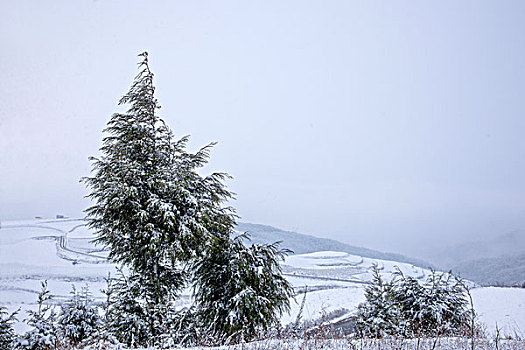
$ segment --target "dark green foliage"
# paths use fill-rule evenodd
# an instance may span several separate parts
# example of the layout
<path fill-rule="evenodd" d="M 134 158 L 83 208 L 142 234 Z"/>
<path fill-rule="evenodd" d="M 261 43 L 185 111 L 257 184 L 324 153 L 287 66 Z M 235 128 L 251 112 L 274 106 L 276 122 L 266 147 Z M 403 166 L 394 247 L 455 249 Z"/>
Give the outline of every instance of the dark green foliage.
<path fill-rule="evenodd" d="M 178 207 L 165 196 L 170 186 L 171 176 L 170 172 L 172 157 L 171 133 L 155 112 L 159 107 L 154 96 L 153 75 L 149 69 L 147 55 L 143 54 L 144 58 L 140 65 L 140 71 L 127 94 L 122 97 L 118 104 L 132 104 L 127 113 L 113 115 L 104 131 L 109 135 L 104 138 L 100 158 L 92 157 L 94 176 L 83 179 L 92 190 L 89 197 L 97 203 L 87 210 L 90 227 L 97 231 L 97 242 L 110 248 L 110 256 L 114 261 L 127 264 L 138 272 L 159 273 L 165 268 L 169 268 L 170 262 L 176 259 L 181 249 L 176 231 L 177 227 L 176 217 Z M 158 250 L 160 245 L 169 249 Z"/>
<path fill-rule="evenodd" d="M 204 178 L 197 174 L 196 169 L 206 164 L 212 143 L 193 155 L 185 151 L 187 136 L 175 142 L 172 133 L 162 119 L 157 116 L 155 111 L 160 107 L 154 97 L 153 76 L 148 65 L 147 53 L 144 53 L 140 71 L 127 94 L 118 103 L 131 105 L 127 113 L 113 115 L 104 132 L 108 134 L 104 139 L 100 158 L 92 157 L 94 176 L 82 179 L 92 190 L 89 196 L 96 204 L 87 209 L 90 227 L 97 231 L 97 242 L 110 247 L 110 256 L 114 261 L 126 264 L 138 273 L 147 274 L 158 280 L 171 277 L 170 271 L 177 262 L 197 256 L 200 248 L 199 241 L 208 237 L 219 224 L 234 222 L 233 212 L 229 207 L 224 208 L 219 205 L 233 196 L 221 183 L 228 175 L 221 173 L 216 173 Z M 164 285 L 172 285 L 176 280 L 168 280 Z"/>
<path fill-rule="evenodd" d="M 265 332 L 278 321 L 278 317 L 285 311 L 289 311 L 289 299 L 293 291 L 291 286 L 282 276 L 279 262 L 287 252 L 278 249 L 278 243 L 261 245 L 255 244 L 248 247 L 243 244 L 244 235 L 233 239 L 215 239 L 206 252 L 207 258 L 196 261 L 195 266 L 195 280 L 194 285 L 198 319 L 206 326 L 206 332 L 218 340 L 224 340 L 231 342 L 252 340 L 261 332 Z"/>
<path fill-rule="evenodd" d="M 166 287 L 166 292 L 160 302 L 154 294 L 155 289 L 151 287 L 151 282 L 147 277 L 132 272 L 126 275 L 119 270 L 119 276 L 114 279 L 108 279 L 108 285 L 105 291 L 107 298 L 104 320 L 106 332 L 113 335 L 117 341 L 129 347 L 157 345 L 166 334 L 170 322 L 175 316 L 174 303 L 177 297 L 172 288 Z"/>
<path fill-rule="evenodd" d="M 463 281 L 452 274 L 438 273 L 432 271 L 425 284 L 420 283 L 417 279 L 404 275 L 398 268 L 390 282 L 386 282 L 382 279 L 377 266 L 373 266 L 373 279 L 370 285 L 366 287 L 365 292 L 366 302 L 359 305 L 358 309 L 356 327 L 359 334 L 363 336 L 381 337 L 388 335 L 393 335 L 406 337 L 454 335 L 464 335 L 471 325 L 469 324 L 471 311 L 469 308 Z"/>
<path fill-rule="evenodd" d="M 356 328 L 361 335 L 379 337 L 385 334 L 394 334 L 398 333 L 398 325 L 400 317 L 400 310 L 395 304 L 393 289 L 392 283 L 383 280 L 377 265 L 373 264 L 372 271 L 373 278 L 370 284 L 365 289 L 365 294 L 366 302 L 359 305 L 356 324 Z"/>
<path fill-rule="evenodd" d="M 228 175 L 221 173 L 215 173 L 207 177 L 201 177 L 195 170 L 208 162 L 210 144 L 193 155 L 185 151 L 187 136 L 174 142 L 172 133 L 162 119 L 155 114 L 159 106 L 154 96 L 153 75 L 149 68 L 147 54 L 143 53 L 143 61 L 139 65 L 140 71 L 127 94 L 118 103 L 131 105 L 127 112 L 114 114 L 104 131 L 107 135 L 103 140 L 100 158 L 93 158 L 93 176 L 82 179 L 92 190 L 89 196 L 96 204 L 87 209 L 89 226 L 97 232 L 96 242 L 108 247 L 112 261 L 124 264 L 128 268 L 130 276 L 126 278 L 122 275 L 116 285 L 129 300 L 124 302 L 135 303 L 131 310 L 139 306 L 143 314 L 140 319 L 128 320 L 123 324 L 132 324 L 136 332 L 149 328 L 144 336 L 154 336 L 162 331 L 156 318 L 160 319 L 160 309 L 170 304 L 183 286 L 186 278 L 183 268 L 190 260 L 201 256 L 201 243 L 220 232 L 228 233 L 228 229 L 235 224 L 233 209 L 220 205 L 233 196 L 221 183 Z M 133 311 L 134 318 L 142 313 Z M 134 341 L 141 338 L 135 334 Z M 116 329 L 121 332 L 122 325 Z"/>
<path fill-rule="evenodd" d="M 108 280 L 108 285 L 106 290 L 107 302 L 105 312 L 105 325 L 107 332 L 114 335 L 117 341 L 129 347 L 143 345 L 147 345 L 148 340 L 151 335 L 151 331 L 148 326 L 147 317 L 139 299 L 140 295 L 140 286 L 135 283 L 136 279 L 129 280 L 121 271 L 119 278 L 115 280 Z"/>
<path fill-rule="evenodd" d="M 79 293 L 74 286 L 71 292 L 71 298 L 61 305 L 61 311 L 58 318 L 57 329 L 64 343 L 66 343 L 70 346 L 75 347 L 84 342 L 97 333 L 97 330 L 100 326 L 100 317 L 96 306 L 87 286 L 83 287 Z"/>
<path fill-rule="evenodd" d="M 213 341 L 210 341 L 210 334 L 208 334 L 205 328 L 198 318 L 194 307 L 190 307 L 170 313 L 166 322 L 167 327 L 166 332 L 160 336 L 157 342 L 158 345 L 163 348 L 174 348 L 179 347 L 182 345 L 190 347 L 196 346 L 209 345 L 213 344 Z"/>
<path fill-rule="evenodd" d="M 3 306 L 0 306 L 0 350 L 8 350 L 12 349 L 15 338 L 15 332 L 13 327 L 13 323 L 16 322 L 16 315 L 19 311 L 16 311 L 10 314 L 7 311 Z"/>
<path fill-rule="evenodd" d="M 24 320 L 32 329 L 25 334 L 20 340 L 19 348 L 29 350 L 48 350 L 58 348 L 60 341 L 57 333 L 56 324 L 56 315 L 52 306 L 49 305 L 49 301 L 53 298 L 47 288 L 47 281 L 44 281 L 38 297 L 38 309 L 35 311 L 32 310 L 28 311 L 29 317 L 28 319 Z"/>
<path fill-rule="evenodd" d="M 403 275 L 399 269 L 395 274 L 393 293 L 395 301 L 400 310 L 401 317 L 401 331 L 402 335 L 411 337 L 421 335 L 433 336 L 448 335 L 463 335 L 469 327 L 469 318 L 470 312 L 463 283 L 459 278 L 450 274 L 432 272 L 425 285 L 420 284 L 417 280 L 412 277 Z"/>

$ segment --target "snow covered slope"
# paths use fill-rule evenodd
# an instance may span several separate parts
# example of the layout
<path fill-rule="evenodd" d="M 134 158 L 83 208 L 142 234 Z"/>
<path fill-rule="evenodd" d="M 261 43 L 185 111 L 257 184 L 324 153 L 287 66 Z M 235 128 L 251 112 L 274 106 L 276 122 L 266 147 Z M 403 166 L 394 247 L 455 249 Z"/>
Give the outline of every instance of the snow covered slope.
<path fill-rule="evenodd" d="M 430 263 L 417 259 L 394 253 L 387 253 L 343 243 L 332 239 L 322 238 L 295 232 L 282 230 L 271 226 L 258 224 L 244 223 L 240 222 L 237 227 L 238 231 L 250 233 L 252 243 L 268 243 L 278 241 L 282 241 L 282 247 L 293 250 L 295 254 L 302 254 L 320 251 L 337 251 L 377 259 L 390 260 L 408 263 L 423 267 L 431 266 Z"/>
<path fill-rule="evenodd" d="M 34 307 L 41 281 L 48 280 L 49 287 L 57 303 L 67 297 L 73 284 L 79 288 L 87 283 L 95 297 L 102 301 L 103 296 L 100 290 L 105 287 L 104 279 L 108 273 L 115 274 L 115 266 L 106 260 L 107 252 L 92 244 L 92 232 L 87 229 L 83 220 L 75 219 L 62 219 L 58 220 L 34 220 L 15 222 L 3 222 L 0 231 L 0 304 L 14 310 L 20 307 L 23 311 Z M 282 317 L 282 323 L 287 324 L 295 321 L 306 290 L 302 319 L 313 320 L 327 315 L 344 317 L 354 312 L 357 305 L 364 300 L 364 287 L 371 278 L 370 269 L 373 264 L 377 264 L 387 280 L 396 266 L 406 274 L 419 279 L 425 279 L 430 271 L 408 263 L 360 256 L 338 251 L 321 251 L 288 256 L 283 264 L 283 272 L 296 289 L 296 297 L 291 302 L 291 313 Z M 473 292 L 475 306 L 489 330 L 494 330 L 496 323 L 510 334 L 515 331 L 523 332 L 525 328 L 525 289 L 497 288 L 476 288 Z M 190 296 L 187 292 L 181 299 L 181 304 L 190 303 Z M 22 311 L 20 319 L 26 317 Z"/>
<path fill-rule="evenodd" d="M 354 312 L 356 307 L 364 300 L 364 287 L 371 278 L 371 267 L 376 263 L 387 280 L 397 265 L 405 274 L 413 276 L 419 279 L 425 279 L 429 271 L 414 266 L 409 264 L 377 259 L 366 258 L 342 252 L 323 251 L 313 253 L 289 256 L 283 264 L 283 270 L 287 278 L 293 285 L 297 293 L 304 293 L 291 302 L 291 315 L 283 315 L 282 324 L 293 322 L 298 314 L 303 297 L 305 297 L 305 304 L 302 317 L 307 320 L 313 320 L 332 315 L 337 312 L 339 317 L 348 316 Z"/>

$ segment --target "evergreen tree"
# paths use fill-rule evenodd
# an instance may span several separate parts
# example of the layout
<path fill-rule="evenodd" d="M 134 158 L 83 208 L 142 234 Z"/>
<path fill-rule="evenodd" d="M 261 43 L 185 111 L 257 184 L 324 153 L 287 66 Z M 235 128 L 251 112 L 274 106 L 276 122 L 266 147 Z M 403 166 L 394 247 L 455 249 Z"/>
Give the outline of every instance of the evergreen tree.
<path fill-rule="evenodd" d="M 101 310 L 102 312 L 99 319 L 99 324 L 86 342 L 88 344 L 94 349 L 106 350 L 115 347 L 119 342 L 112 331 L 113 314 L 111 310 L 113 302 L 113 297 L 115 292 L 113 287 L 114 283 L 109 272 L 105 280 L 107 284 L 106 288 L 100 291 L 106 296 L 106 300 L 101 305 Z"/>
<path fill-rule="evenodd" d="M 261 332 L 266 332 L 275 324 L 282 313 L 289 310 L 289 299 L 294 291 L 288 281 L 283 278 L 279 262 L 289 252 L 285 250 L 279 250 L 278 243 L 246 246 L 242 241 L 247 237 L 243 235 L 233 239 L 227 238 L 215 239 L 206 252 L 206 258 L 195 262 L 195 282 L 194 286 L 197 312 L 197 316 L 205 327 L 206 333 L 217 341 L 235 342 L 252 340 Z"/>
<path fill-rule="evenodd" d="M 394 335 L 406 337 L 433 336 L 449 336 L 462 335 L 471 328 L 469 314 L 472 310 L 468 308 L 463 281 L 450 273 L 437 273 L 433 270 L 424 284 L 414 278 L 403 274 L 399 268 L 394 272 L 393 279 L 389 282 L 383 281 L 376 266 L 372 269 L 374 277 L 370 285 L 366 287 L 365 292 L 366 301 L 358 306 L 356 329 L 360 335 L 378 337 L 389 335 Z"/>
<path fill-rule="evenodd" d="M 156 277 L 171 270 L 179 242 L 173 234 L 178 207 L 167 200 L 162 192 L 171 185 L 168 172 L 170 168 L 171 156 L 171 133 L 155 112 L 159 107 L 157 101 L 154 97 L 153 76 L 148 65 L 147 53 L 143 53 L 139 73 L 127 94 L 122 97 L 118 104 L 132 104 L 127 113 L 117 113 L 112 116 L 105 131 L 109 135 L 104 138 L 100 158 L 92 157 L 94 177 L 82 178 L 92 190 L 89 196 L 96 204 L 87 210 L 90 227 L 97 231 L 97 242 L 110 248 L 110 257 L 113 261 L 127 264 L 137 272 L 152 273 Z M 169 249 L 160 250 L 158 245 L 169 244 Z"/>
<path fill-rule="evenodd" d="M 38 307 L 36 311 L 28 310 L 29 318 L 24 320 L 32 329 L 23 336 L 20 341 L 19 347 L 28 350 L 49 350 L 58 348 L 60 343 L 56 327 L 56 315 L 53 307 L 48 304 L 52 297 L 47 287 L 47 281 L 44 281 L 38 297 Z"/>
<path fill-rule="evenodd" d="M 187 136 L 175 142 L 172 132 L 156 112 L 159 106 L 154 96 L 153 75 L 149 68 L 147 53 L 143 53 L 139 67 L 140 71 L 129 90 L 118 103 L 131 105 L 126 113 L 115 113 L 106 126 L 100 158 L 91 157 L 93 176 L 82 179 L 91 190 L 89 196 L 95 204 L 86 210 L 90 227 L 97 232 L 96 242 L 109 247 L 111 260 L 122 264 L 126 271 L 113 281 L 108 296 L 106 327 L 119 341 L 131 346 L 152 345 L 172 339 L 188 339 L 182 333 L 182 327 L 212 329 L 221 335 L 253 337 L 255 330 L 265 329 L 276 320 L 276 315 L 287 309 L 291 288 L 281 274 L 278 262 L 282 255 L 276 244 L 246 248 L 239 239 L 232 239 L 237 218 L 234 209 L 224 204 L 234 196 L 223 184 L 228 174 L 216 173 L 203 177 L 196 171 L 207 163 L 213 142 L 193 154 L 186 151 Z M 175 313 L 174 303 L 179 292 L 188 282 L 192 282 L 196 291 L 197 304 L 194 312 Z M 218 279 L 227 282 L 218 294 L 208 292 L 215 284 L 207 270 L 223 274 Z M 212 266 L 212 261 L 224 261 L 229 260 L 224 271 Z M 216 315 L 209 307 L 228 302 Z M 187 328 L 183 332 L 195 333 L 194 329 Z"/>
<path fill-rule="evenodd" d="M 103 337 L 109 342 L 117 341 L 129 347 L 144 346 L 158 346 L 163 344 L 166 338 L 172 337 L 171 332 L 178 316 L 175 306 L 176 296 L 168 296 L 158 303 L 152 295 L 151 281 L 143 276 L 133 272 L 126 274 L 120 271 L 117 278 L 108 279 L 108 285 L 105 291 L 107 298 L 104 308 L 103 328 L 104 332 Z"/>
<path fill-rule="evenodd" d="M 188 136 L 174 142 L 172 133 L 162 119 L 157 116 L 156 110 L 160 108 L 154 96 L 153 75 L 149 68 L 147 53 L 142 53 L 143 61 L 138 65 L 141 69 L 130 89 L 118 103 L 131 105 L 127 113 L 115 113 L 104 131 L 109 135 L 104 138 L 100 158 L 92 157 L 94 177 L 82 178 L 92 190 L 88 197 L 95 201 L 95 205 L 87 209 L 89 224 L 97 233 L 96 241 L 109 247 L 111 260 L 126 264 L 139 273 L 149 273 L 157 280 L 168 280 L 170 285 L 181 285 L 180 272 L 173 266 L 177 262 L 195 256 L 199 249 L 199 241 L 219 225 L 234 221 L 233 211 L 228 207 L 220 207 L 221 203 L 233 197 L 221 182 L 229 175 L 217 172 L 203 179 L 195 170 L 207 163 L 211 143 L 193 155 L 185 151 Z"/>
<path fill-rule="evenodd" d="M 420 284 L 418 280 L 410 276 L 405 276 L 398 268 L 393 274 L 394 278 L 392 282 L 392 287 L 391 291 L 395 306 L 399 313 L 398 328 L 396 333 L 408 337 L 423 336 L 424 330 L 435 320 L 428 318 L 428 313 L 432 311 L 429 308 L 431 304 L 438 301 L 430 298 L 427 290 L 424 286 Z"/>
<path fill-rule="evenodd" d="M 18 311 L 9 314 L 4 306 L 0 306 L 0 350 L 8 350 L 12 349 L 16 334 L 13 327 L 13 323 L 17 320 L 16 315 Z"/>
<path fill-rule="evenodd" d="M 71 298 L 61 305 L 61 311 L 58 317 L 58 331 L 63 340 L 73 347 L 77 346 L 81 343 L 87 341 L 91 336 L 95 334 L 100 324 L 100 319 L 97 308 L 87 286 L 83 287 L 79 293 L 74 286 L 71 292 Z"/>
<path fill-rule="evenodd" d="M 158 306 L 171 304 L 187 280 L 184 267 L 188 261 L 201 255 L 201 242 L 206 241 L 209 236 L 225 232 L 234 225 L 235 219 L 233 209 L 220 205 L 233 196 L 221 183 L 228 175 L 221 173 L 215 173 L 203 178 L 195 171 L 207 162 L 211 143 L 193 155 L 185 151 L 188 136 L 174 142 L 172 133 L 164 122 L 156 113 L 159 106 L 154 96 L 153 75 L 149 68 L 147 53 L 143 53 L 139 72 L 130 89 L 118 103 L 131 105 L 126 113 L 114 113 L 104 132 L 108 135 L 104 138 L 100 158 L 91 157 L 93 164 L 93 176 L 82 179 L 92 190 L 89 197 L 96 203 L 86 210 L 90 225 L 97 233 L 96 242 L 108 247 L 112 261 L 124 264 L 129 270 L 130 276 L 125 284 L 121 279 L 118 286 L 130 288 L 125 292 L 146 299 L 139 301 L 144 308 L 143 317 L 149 317 L 151 312 L 159 314 L 142 322 L 148 325 L 150 335 L 157 336 L 162 332 L 154 318 L 163 319 Z M 141 286 L 139 291 L 132 286 Z"/>
<path fill-rule="evenodd" d="M 119 270 L 119 277 L 112 280 L 108 280 L 108 286 L 106 290 L 107 300 L 105 314 L 105 325 L 108 332 L 114 336 L 117 341 L 129 347 L 144 346 L 148 346 L 150 339 L 153 335 L 148 321 L 149 316 L 143 306 L 144 301 L 141 297 L 141 291 L 142 287 L 136 273 L 130 277 L 126 276 Z"/>
<path fill-rule="evenodd" d="M 462 334 L 469 326 L 469 309 L 463 282 L 460 278 L 449 273 L 438 273 L 432 270 L 423 286 L 415 287 L 420 290 L 418 298 L 404 306 L 404 308 L 415 310 L 410 313 L 406 313 L 405 319 L 411 318 L 412 327 L 409 331 L 413 334 L 423 334 L 428 336 L 453 335 Z M 410 286 L 418 284 L 417 282 L 410 282 L 409 287 L 399 289 L 396 297 L 402 304 L 406 303 L 406 289 L 414 290 L 416 288 Z M 403 275 L 399 270 L 396 274 L 401 281 L 400 285 L 406 284 L 406 281 L 415 280 Z"/>
<path fill-rule="evenodd" d="M 356 330 L 362 336 L 381 337 L 387 335 L 394 334 L 397 332 L 400 314 L 394 300 L 392 291 L 393 287 L 391 283 L 383 280 L 378 267 L 375 263 L 372 267 L 372 281 L 365 289 L 365 294 L 366 302 L 359 305 L 357 312 Z"/>

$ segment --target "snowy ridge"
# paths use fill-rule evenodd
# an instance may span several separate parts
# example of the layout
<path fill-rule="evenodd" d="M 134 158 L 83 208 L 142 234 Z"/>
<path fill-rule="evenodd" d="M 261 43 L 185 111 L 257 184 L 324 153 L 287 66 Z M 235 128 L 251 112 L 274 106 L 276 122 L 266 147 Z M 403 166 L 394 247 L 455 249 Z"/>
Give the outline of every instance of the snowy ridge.
<path fill-rule="evenodd" d="M 268 243 L 278 241 L 282 241 L 282 247 L 292 250 L 296 254 L 302 254 L 320 251 L 337 251 L 370 258 L 396 261 L 403 262 L 423 267 L 428 267 L 432 264 L 421 260 L 412 258 L 399 254 L 382 252 L 371 249 L 350 245 L 331 239 L 317 237 L 310 235 L 284 230 L 266 225 L 239 222 L 237 227 L 239 231 L 249 233 L 253 243 Z"/>

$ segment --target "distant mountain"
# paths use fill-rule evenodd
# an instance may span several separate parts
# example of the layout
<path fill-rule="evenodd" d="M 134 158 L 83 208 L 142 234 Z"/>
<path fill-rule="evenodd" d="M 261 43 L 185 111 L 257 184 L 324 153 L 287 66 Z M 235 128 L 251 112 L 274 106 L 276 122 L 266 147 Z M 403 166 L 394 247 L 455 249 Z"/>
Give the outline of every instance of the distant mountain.
<path fill-rule="evenodd" d="M 443 270 L 452 270 L 463 277 L 474 281 L 482 285 L 517 285 L 522 286 L 525 282 L 525 230 L 517 230 L 499 236 L 493 239 L 470 242 L 443 249 L 434 250 L 432 254 L 427 254 L 427 259 Z"/>
<path fill-rule="evenodd" d="M 520 254 L 498 257 L 494 257 L 474 259 L 464 261 L 452 267 L 453 271 L 458 273 L 464 278 L 475 281 L 481 285 L 487 286 L 491 285 L 520 286 L 525 287 L 525 253 Z"/>
<path fill-rule="evenodd" d="M 429 254 L 428 259 L 440 265 L 454 266 L 461 262 L 465 262 L 471 260 L 476 260 L 480 258 L 495 258 L 505 256 L 511 256 L 525 253 L 525 230 L 517 230 L 501 235 L 494 238 L 486 240 L 473 241 L 442 249 L 433 250 L 433 254 Z"/>
<path fill-rule="evenodd" d="M 242 232 L 246 232 L 250 234 L 252 243 L 269 243 L 277 241 L 282 241 L 281 247 L 292 250 L 296 254 L 302 254 L 320 251 L 338 251 L 370 258 L 397 261 L 411 264 L 425 268 L 431 267 L 431 264 L 421 260 L 394 253 L 386 253 L 374 250 L 350 245 L 334 240 L 283 230 L 270 226 L 258 224 L 244 223 L 238 223 L 237 229 Z"/>

